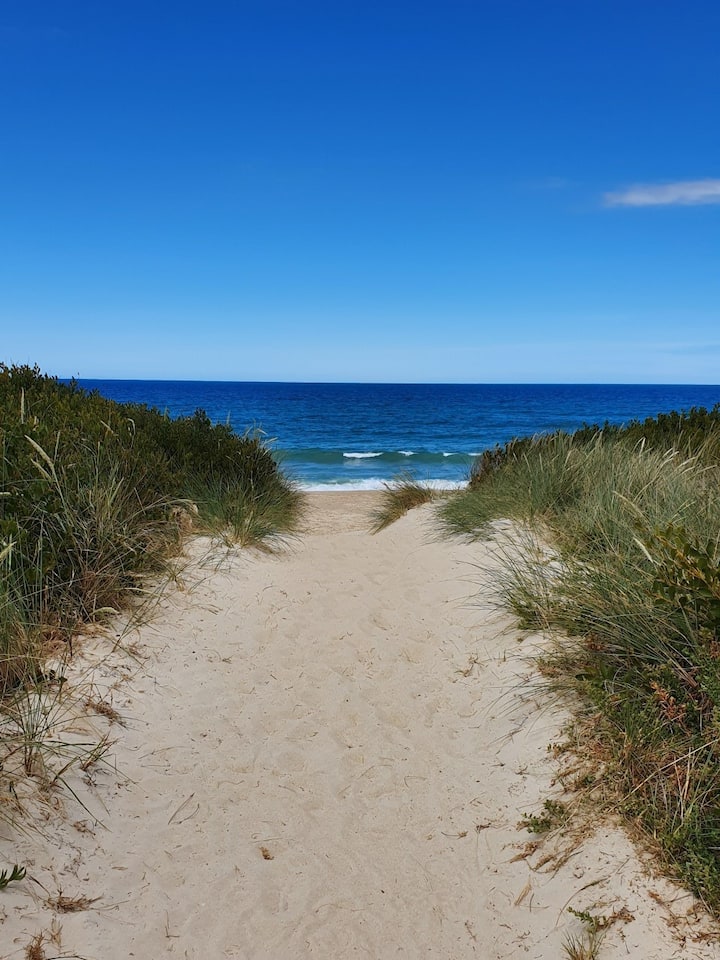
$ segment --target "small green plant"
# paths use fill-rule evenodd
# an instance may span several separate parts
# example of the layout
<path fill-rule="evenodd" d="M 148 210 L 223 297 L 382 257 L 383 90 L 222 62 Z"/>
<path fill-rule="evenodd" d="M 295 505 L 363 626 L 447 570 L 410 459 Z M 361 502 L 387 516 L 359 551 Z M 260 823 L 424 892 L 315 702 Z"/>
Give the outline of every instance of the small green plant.
<path fill-rule="evenodd" d="M 566 822 L 568 815 L 565 805 L 558 801 L 550 799 L 546 799 L 543 804 L 543 813 L 534 815 L 523 814 L 522 826 L 531 833 L 540 834 L 545 833 L 561 825 Z"/>
<path fill-rule="evenodd" d="M 717 643 L 720 638 L 720 545 L 717 535 L 699 542 L 691 536 L 685 528 L 677 524 L 669 524 L 665 529 L 656 532 L 651 536 L 648 549 L 650 553 L 656 552 L 656 567 L 653 585 L 654 595 L 658 602 L 679 609 L 696 623 L 704 638 L 710 643 Z"/>
<path fill-rule="evenodd" d="M 568 934 L 565 939 L 564 950 L 569 960 L 597 960 L 602 941 L 607 931 L 615 924 L 619 922 L 630 922 L 635 918 L 626 907 L 613 911 L 610 915 L 599 915 L 593 914 L 588 910 L 578 910 L 569 906 L 567 911 L 583 924 L 584 929 L 582 935 Z"/>
<path fill-rule="evenodd" d="M 589 910 L 578 910 L 568 906 L 568 912 L 582 922 L 590 931 L 595 932 L 606 929 L 612 921 L 609 917 L 591 914 Z"/>
<path fill-rule="evenodd" d="M 592 929 L 585 929 L 581 935 L 573 934 L 567 934 L 563 946 L 564 953 L 569 960 L 597 960 L 603 935 L 596 930 Z"/>
<path fill-rule="evenodd" d="M 569 907 L 568 912 L 581 921 L 584 926 L 582 935 L 567 934 L 563 948 L 569 960 L 597 960 L 602 939 L 606 930 L 612 921 L 606 917 L 593 915 L 587 910 L 582 911 Z"/>
<path fill-rule="evenodd" d="M 4 890 L 11 883 L 20 881 L 24 879 L 26 875 L 26 868 L 15 864 L 11 871 L 4 870 L 0 871 L 0 890 Z"/>

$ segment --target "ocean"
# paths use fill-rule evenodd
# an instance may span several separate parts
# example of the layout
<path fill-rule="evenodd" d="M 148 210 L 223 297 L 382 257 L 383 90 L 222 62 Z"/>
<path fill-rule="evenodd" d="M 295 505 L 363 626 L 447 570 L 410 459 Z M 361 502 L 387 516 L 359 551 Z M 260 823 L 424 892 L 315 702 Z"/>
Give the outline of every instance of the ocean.
<path fill-rule="evenodd" d="M 403 472 L 444 487 L 464 483 L 473 457 L 484 449 L 516 437 L 561 429 L 572 430 L 586 423 L 620 423 L 694 406 L 712 407 L 720 401 L 720 386 L 640 385 L 365 384 L 104 380 L 80 380 L 81 385 L 115 400 L 145 403 L 175 416 L 191 414 L 202 407 L 214 422 L 229 422 L 235 430 L 260 429 L 283 467 L 306 489 L 376 489 Z"/>

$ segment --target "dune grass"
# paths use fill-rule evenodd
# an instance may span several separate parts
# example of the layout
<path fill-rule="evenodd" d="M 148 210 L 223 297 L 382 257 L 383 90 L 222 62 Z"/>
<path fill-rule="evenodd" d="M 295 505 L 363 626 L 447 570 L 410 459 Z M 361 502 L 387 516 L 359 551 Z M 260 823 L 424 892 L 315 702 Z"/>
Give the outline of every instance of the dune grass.
<path fill-rule="evenodd" d="M 438 491 L 419 481 L 412 474 L 403 474 L 390 483 L 384 484 L 381 500 L 377 508 L 371 513 L 371 532 L 377 533 L 389 526 L 411 510 L 423 504 L 434 501 L 441 495 Z"/>
<path fill-rule="evenodd" d="M 270 545 L 296 532 L 302 515 L 303 496 L 299 490 L 280 475 L 260 484 L 251 480 L 239 482 L 224 478 L 208 481 L 194 493 L 193 500 L 203 524 L 207 530 L 241 546 L 258 545 Z"/>
<path fill-rule="evenodd" d="M 48 700 L 43 664 L 47 650 L 72 652 L 72 637 L 83 624 L 100 621 L 140 601 L 171 575 L 173 558 L 181 551 L 183 539 L 192 529 L 214 533 L 244 545 L 265 542 L 295 530 L 303 504 L 300 493 L 279 468 L 259 433 L 237 435 L 226 425 L 213 425 L 203 411 L 174 420 L 147 406 L 119 404 L 42 374 L 37 368 L 0 365 L 0 749 L 32 757 L 25 770 L 35 772 L 42 767 L 35 754 L 53 744 L 50 752 L 63 753 L 39 720 L 48 715 L 48 703 L 60 704 L 59 686 Z"/>
<path fill-rule="evenodd" d="M 716 914 L 720 914 L 720 420 L 718 408 L 668 416 L 627 430 L 585 430 L 575 437 L 561 433 L 499 448 L 479 466 L 469 490 L 449 500 L 440 511 L 446 530 L 467 537 L 483 537 L 492 518 L 507 517 L 518 521 L 515 539 L 503 540 L 500 591 L 523 625 L 552 631 L 559 639 L 540 667 L 552 687 L 577 693 L 584 708 L 578 718 L 579 750 L 604 772 L 601 787 L 635 828 L 639 828 L 671 873 L 683 880 Z"/>

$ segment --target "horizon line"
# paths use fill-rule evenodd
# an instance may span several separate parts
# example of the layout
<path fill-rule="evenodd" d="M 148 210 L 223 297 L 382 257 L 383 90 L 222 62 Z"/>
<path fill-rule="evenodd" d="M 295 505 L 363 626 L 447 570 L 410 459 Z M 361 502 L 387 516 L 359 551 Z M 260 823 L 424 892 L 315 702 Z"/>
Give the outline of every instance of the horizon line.
<path fill-rule="evenodd" d="M 647 387 L 651 386 L 666 387 L 720 387 L 720 383 L 706 382 L 655 381 L 544 381 L 539 380 L 525 381 L 469 381 L 413 380 L 399 381 L 377 380 L 297 380 L 271 379 L 267 380 L 251 379 L 201 379 L 178 377 L 136 377 L 66 376 L 56 375 L 59 381 L 91 382 L 179 383 L 265 384 L 315 386 L 468 386 L 606 386 Z"/>

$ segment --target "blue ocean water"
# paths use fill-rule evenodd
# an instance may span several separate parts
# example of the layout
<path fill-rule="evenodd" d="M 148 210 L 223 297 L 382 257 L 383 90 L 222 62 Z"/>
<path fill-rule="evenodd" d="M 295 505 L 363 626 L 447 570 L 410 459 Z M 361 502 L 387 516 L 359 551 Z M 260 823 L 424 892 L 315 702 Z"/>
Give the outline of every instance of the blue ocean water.
<path fill-rule="evenodd" d="M 720 386 L 628 385 L 338 384 L 179 381 L 80 380 L 81 385 L 115 400 L 146 403 L 174 416 L 191 414 L 202 407 L 214 422 L 228 422 L 239 432 L 252 428 L 262 429 L 286 469 L 306 488 L 375 488 L 402 472 L 411 472 L 419 479 L 448 484 L 464 482 L 473 456 L 486 448 L 518 436 L 563 429 L 572 430 L 586 423 L 619 423 L 694 406 L 712 407 L 720 401 Z"/>

